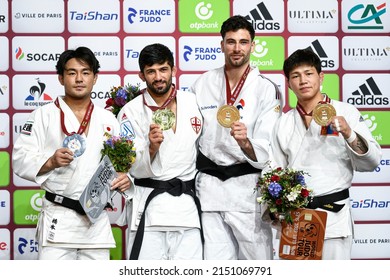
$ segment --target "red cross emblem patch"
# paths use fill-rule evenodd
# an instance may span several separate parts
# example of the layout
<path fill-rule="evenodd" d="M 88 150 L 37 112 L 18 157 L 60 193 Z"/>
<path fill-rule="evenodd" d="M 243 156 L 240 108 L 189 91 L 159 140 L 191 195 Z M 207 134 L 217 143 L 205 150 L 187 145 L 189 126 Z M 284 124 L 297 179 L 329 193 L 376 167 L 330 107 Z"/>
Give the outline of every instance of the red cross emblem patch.
<path fill-rule="evenodd" d="M 193 117 L 190 119 L 192 127 L 197 134 L 200 132 L 201 128 L 201 120 L 197 117 Z"/>

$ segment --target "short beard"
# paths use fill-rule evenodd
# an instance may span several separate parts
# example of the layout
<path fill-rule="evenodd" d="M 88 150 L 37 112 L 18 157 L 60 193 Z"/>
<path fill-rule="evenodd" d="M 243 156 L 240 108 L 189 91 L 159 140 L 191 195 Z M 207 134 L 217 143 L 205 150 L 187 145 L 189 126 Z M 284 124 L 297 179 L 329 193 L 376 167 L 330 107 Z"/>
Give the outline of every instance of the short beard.
<path fill-rule="evenodd" d="M 165 84 L 167 85 L 160 90 L 158 90 L 152 85 L 154 84 L 147 84 L 148 91 L 154 94 L 159 96 L 163 96 L 170 90 L 172 83 L 172 81 L 169 81 Z"/>

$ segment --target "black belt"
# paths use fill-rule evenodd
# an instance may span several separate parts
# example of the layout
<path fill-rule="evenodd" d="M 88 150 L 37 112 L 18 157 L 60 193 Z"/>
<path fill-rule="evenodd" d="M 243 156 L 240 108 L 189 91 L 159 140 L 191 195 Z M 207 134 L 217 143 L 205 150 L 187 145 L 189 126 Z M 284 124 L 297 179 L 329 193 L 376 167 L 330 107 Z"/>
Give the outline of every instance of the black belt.
<path fill-rule="evenodd" d="M 145 216 L 146 210 L 151 200 L 156 196 L 162 193 L 166 192 L 174 196 L 179 196 L 182 194 L 187 194 L 193 197 L 198 210 L 198 214 L 201 223 L 201 209 L 200 202 L 195 193 L 195 179 L 188 181 L 183 181 L 179 179 L 175 178 L 167 181 L 154 180 L 149 178 L 144 178 L 142 179 L 135 179 L 133 184 L 154 189 L 149 195 L 146 200 L 144 210 L 141 217 L 135 237 L 134 241 L 130 255 L 130 260 L 137 260 L 141 249 L 144 234 L 145 220 Z M 203 232 L 201 226 L 201 234 L 202 244 L 204 241 Z"/>
<path fill-rule="evenodd" d="M 317 196 L 313 198 L 306 208 L 314 209 L 319 208 L 334 212 L 338 212 L 346 205 L 344 204 L 337 204 L 333 202 L 335 202 L 346 199 L 349 197 L 349 191 L 350 190 L 346 189 L 341 191 L 327 195 L 321 196 Z"/>
<path fill-rule="evenodd" d="M 49 201 L 62 206 L 73 210 L 82 215 L 86 215 L 86 214 L 79 201 L 77 200 L 71 199 L 67 197 L 49 192 L 50 191 L 46 191 L 45 196 L 45 198 Z"/>
<path fill-rule="evenodd" d="M 226 166 L 218 165 L 204 155 L 199 151 L 197 158 L 196 167 L 199 171 L 218 178 L 223 181 L 224 181 L 232 177 L 238 177 L 244 175 L 256 173 L 260 173 L 262 170 L 254 167 L 248 163 L 243 163 Z"/>

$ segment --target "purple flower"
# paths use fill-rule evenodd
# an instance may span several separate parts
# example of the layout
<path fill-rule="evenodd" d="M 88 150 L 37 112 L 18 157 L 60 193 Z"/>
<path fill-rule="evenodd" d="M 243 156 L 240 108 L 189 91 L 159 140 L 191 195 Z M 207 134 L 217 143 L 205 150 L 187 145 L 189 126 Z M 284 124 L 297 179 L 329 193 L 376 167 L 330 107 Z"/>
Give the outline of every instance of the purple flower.
<path fill-rule="evenodd" d="M 301 185 L 305 185 L 305 179 L 303 175 L 301 174 L 297 174 L 295 179 L 296 179 L 297 182 Z"/>
<path fill-rule="evenodd" d="M 110 146 L 112 148 L 114 148 L 114 144 L 112 138 L 110 138 L 106 140 L 106 144 Z"/>
<path fill-rule="evenodd" d="M 274 197 L 278 197 L 282 189 L 282 188 L 279 184 L 275 182 L 271 182 L 268 187 L 269 193 Z"/>
<path fill-rule="evenodd" d="M 121 97 L 117 96 L 114 101 L 115 101 L 115 104 L 121 107 L 122 107 L 127 103 L 126 98 Z"/>
<path fill-rule="evenodd" d="M 124 99 L 127 99 L 127 92 L 124 88 L 120 88 L 120 90 L 119 88 L 116 94 L 116 96 Z"/>

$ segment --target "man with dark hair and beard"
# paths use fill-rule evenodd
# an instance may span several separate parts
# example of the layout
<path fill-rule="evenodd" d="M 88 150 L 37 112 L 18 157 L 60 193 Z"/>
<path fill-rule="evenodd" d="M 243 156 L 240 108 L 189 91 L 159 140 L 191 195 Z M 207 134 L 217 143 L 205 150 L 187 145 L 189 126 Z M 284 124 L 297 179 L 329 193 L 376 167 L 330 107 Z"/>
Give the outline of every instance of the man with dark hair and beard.
<path fill-rule="evenodd" d="M 171 79 L 177 74 L 172 53 L 166 46 L 159 44 L 152 44 L 145 47 L 140 53 L 139 62 L 140 71 L 139 76 L 147 85 L 140 95 L 125 105 L 118 115 L 122 134 L 127 132 L 133 135 L 136 149 L 136 160 L 129 173 L 135 178 L 130 200 L 126 201 L 126 206 L 120 224 L 128 224 L 129 234 L 127 248 L 130 259 L 141 259 L 145 260 L 160 259 L 173 259 L 177 260 L 192 259 L 203 259 L 200 219 L 200 206 L 194 192 L 194 179 L 196 171 L 195 164 L 197 152 L 197 140 L 201 132 L 202 118 L 197 106 L 194 94 L 177 90 Z"/>
<path fill-rule="evenodd" d="M 196 189 L 202 205 L 202 223 L 204 231 L 205 241 L 204 251 L 206 259 L 272 259 L 272 235 L 270 225 L 261 221 L 261 210 L 256 200 L 257 195 L 254 190 L 258 178 L 263 168 L 267 167 L 270 159 L 270 142 L 273 126 L 280 115 L 281 110 L 278 87 L 260 74 L 258 68 L 250 66 L 250 54 L 254 51 L 255 45 L 254 38 L 255 32 L 250 22 L 242 16 L 232 16 L 223 23 L 221 29 L 221 49 L 225 57 L 225 65 L 202 74 L 195 82 L 191 89 L 196 95 L 197 103 L 204 119 L 204 127 L 199 142 L 199 156 L 197 162 L 197 167 L 200 172 L 196 180 Z"/>

